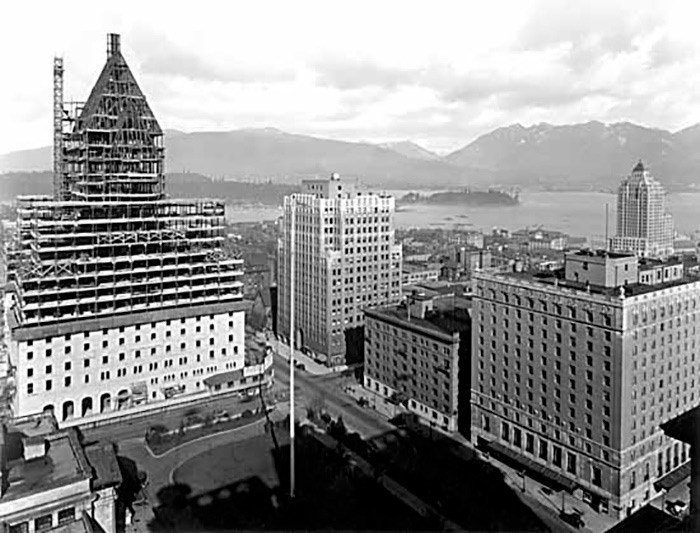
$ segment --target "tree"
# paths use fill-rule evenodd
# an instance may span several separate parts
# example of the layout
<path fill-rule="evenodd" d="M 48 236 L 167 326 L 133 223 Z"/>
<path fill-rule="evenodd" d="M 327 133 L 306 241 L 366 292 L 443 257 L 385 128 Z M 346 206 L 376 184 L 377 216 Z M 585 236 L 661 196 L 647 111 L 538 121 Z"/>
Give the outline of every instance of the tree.
<path fill-rule="evenodd" d="M 340 416 L 337 420 L 332 423 L 329 429 L 330 435 L 340 441 L 343 441 L 347 435 L 347 430 L 343 421 L 342 416 Z"/>

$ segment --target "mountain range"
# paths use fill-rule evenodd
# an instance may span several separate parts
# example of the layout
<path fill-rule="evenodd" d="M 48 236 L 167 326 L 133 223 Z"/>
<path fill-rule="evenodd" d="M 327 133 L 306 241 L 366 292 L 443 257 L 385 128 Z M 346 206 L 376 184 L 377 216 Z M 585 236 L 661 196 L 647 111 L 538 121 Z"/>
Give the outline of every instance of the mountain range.
<path fill-rule="evenodd" d="M 297 183 L 303 177 L 324 176 L 334 172 L 367 185 L 394 188 L 435 188 L 497 185 L 562 189 L 614 188 L 623 175 L 627 175 L 639 159 L 643 159 L 654 175 L 671 190 L 693 188 L 700 180 L 700 124 L 674 133 L 624 122 L 609 124 L 593 121 L 585 123 L 568 125 L 539 124 L 528 127 L 517 124 L 497 129 L 479 137 L 462 148 L 444 156 L 433 153 L 410 141 L 379 144 L 341 141 L 287 133 L 274 128 L 244 129 L 222 132 L 184 132 L 166 129 L 165 138 L 167 171 L 171 173 L 199 173 L 218 179 L 270 180 L 283 183 Z M 47 170 L 51 168 L 51 146 L 0 155 L 0 172 Z"/>

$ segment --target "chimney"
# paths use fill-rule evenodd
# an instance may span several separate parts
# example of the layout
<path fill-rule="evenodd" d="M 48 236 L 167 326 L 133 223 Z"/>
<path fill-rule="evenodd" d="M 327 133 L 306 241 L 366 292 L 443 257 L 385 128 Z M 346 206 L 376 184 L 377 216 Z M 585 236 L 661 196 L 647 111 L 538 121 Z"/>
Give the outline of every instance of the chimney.
<path fill-rule="evenodd" d="M 24 454 L 24 460 L 27 461 L 44 457 L 46 454 L 47 444 L 45 438 L 42 436 L 29 436 L 22 439 Z"/>

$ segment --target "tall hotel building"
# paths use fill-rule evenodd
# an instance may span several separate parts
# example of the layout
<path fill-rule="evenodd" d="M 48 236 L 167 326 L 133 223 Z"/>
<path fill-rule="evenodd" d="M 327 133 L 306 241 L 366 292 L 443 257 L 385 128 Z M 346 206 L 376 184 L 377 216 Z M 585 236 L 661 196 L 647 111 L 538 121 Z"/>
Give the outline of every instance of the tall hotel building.
<path fill-rule="evenodd" d="M 583 498 L 602 511 L 621 517 L 658 495 L 654 484 L 687 461 L 687 447 L 666 437 L 659 425 L 700 403 L 700 278 L 685 271 L 681 262 L 640 260 L 636 256 L 601 252 L 579 252 L 566 255 L 564 272 L 538 276 L 526 273 L 477 274 L 473 299 L 472 374 L 472 440 L 520 466 Z"/>
<path fill-rule="evenodd" d="M 54 410 L 57 420 L 66 422 L 106 418 L 190 398 L 195 399 L 238 387 L 261 377 L 264 365 L 244 366 L 244 306 L 241 293 L 242 261 L 223 254 L 224 204 L 213 200 L 174 200 L 165 195 L 163 133 L 120 50 L 119 35 L 108 35 L 107 61 L 86 103 L 69 109 L 62 100 L 62 59 L 55 60 L 55 170 L 54 197 L 19 197 L 18 221 L 5 307 L 11 372 L 15 381 L 14 414 L 17 418 Z"/>
<path fill-rule="evenodd" d="M 367 192 L 354 191 L 352 187 L 341 182 L 338 174 L 324 180 L 303 180 L 301 193 L 285 197 L 281 239 L 279 243 L 278 309 L 278 332 L 283 337 L 290 338 L 290 297 L 293 284 L 295 310 L 294 333 L 295 345 L 329 366 L 336 366 L 345 362 L 346 348 L 345 330 L 356 330 L 363 326 L 363 308 L 398 303 L 401 298 L 401 246 L 395 244 L 394 233 L 395 200 L 392 196 Z M 295 258 L 293 282 L 291 275 L 291 257 Z M 292 250 L 292 231 L 295 236 Z"/>
<path fill-rule="evenodd" d="M 641 161 L 634 168 L 631 174 L 622 181 L 618 189 L 617 200 L 617 225 L 616 234 L 612 241 L 612 250 L 619 252 L 630 252 L 642 257 L 667 257 L 673 253 L 674 230 L 672 217 L 666 208 L 666 192 L 661 184 L 653 178 Z"/>

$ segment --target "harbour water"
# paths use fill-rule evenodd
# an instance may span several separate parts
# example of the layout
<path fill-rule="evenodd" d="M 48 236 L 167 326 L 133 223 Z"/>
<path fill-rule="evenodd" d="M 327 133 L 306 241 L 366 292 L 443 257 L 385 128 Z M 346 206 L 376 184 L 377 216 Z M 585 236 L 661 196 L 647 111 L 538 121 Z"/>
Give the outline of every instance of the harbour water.
<path fill-rule="evenodd" d="M 532 192 L 522 191 L 520 205 L 499 207 L 468 207 L 456 205 L 413 205 L 401 206 L 396 214 L 397 227 L 437 227 L 448 228 L 458 226 L 467 229 L 489 231 L 494 227 L 502 227 L 512 230 L 527 227 L 541 226 L 545 228 L 562 231 L 574 236 L 601 235 L 605 233 L 605 205 L 609 204 L 609 230 L 612 235 L 615 227 L 615 194 L 594 192 Z M 692 193 L 669 194 L 669 204 L 678 232 L 689 233 L 700 230 L 700 194 Z M 283 213 L 280 208 L 227 206 L 227 217 L 230 222 L 250 222 L 275 219 Z M 409 191 L 389 191 L 398 195 Z"/>

